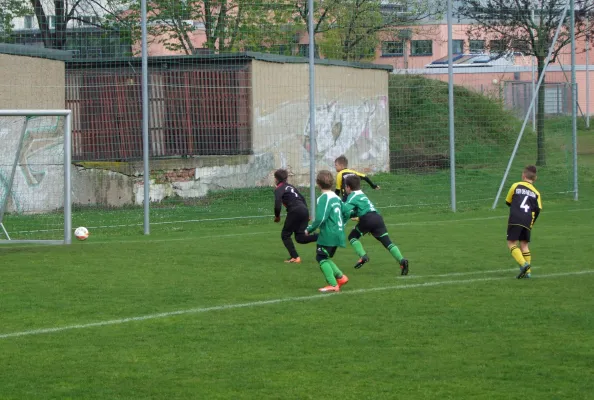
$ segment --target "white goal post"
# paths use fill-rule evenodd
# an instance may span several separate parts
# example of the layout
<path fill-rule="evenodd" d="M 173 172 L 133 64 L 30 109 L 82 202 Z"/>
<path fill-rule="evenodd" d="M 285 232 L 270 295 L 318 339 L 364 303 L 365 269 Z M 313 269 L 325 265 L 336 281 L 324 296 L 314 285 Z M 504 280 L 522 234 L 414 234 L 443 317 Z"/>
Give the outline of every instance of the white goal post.
<path fill-rule="evenodd" d="M 45 110 L 0 110 L 0 139 L 2 146 L 0 153 L 0 244 L 70 244 L 72 240 L 72 209 L 71 160 L 72 138 L 71 134 L 72 120 L 71 110 Z M 19 207 L 21 199 L 25 202 L 34 203 L 34 207 Z M 19 226 L 17 235 L 12 233 L 14 226 Z M 48 198 L 47 193 L 50 189 L 55 198 Z M 57 117 L 49 125 L 47 117 Z M 31 193 L 20 193 L 21 188 L 26 188 Z M 20 185 L 21 180 L 26 183 Z"/>

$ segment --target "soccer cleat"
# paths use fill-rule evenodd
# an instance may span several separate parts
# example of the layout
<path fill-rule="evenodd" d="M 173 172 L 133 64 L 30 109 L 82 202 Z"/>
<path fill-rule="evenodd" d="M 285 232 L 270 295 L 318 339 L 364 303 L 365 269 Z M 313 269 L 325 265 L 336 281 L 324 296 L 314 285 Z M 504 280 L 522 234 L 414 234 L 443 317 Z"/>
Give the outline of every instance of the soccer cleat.
<path fill-rule="evenodd" d="M 531 265 L 527 264 L 522 267 L 520 267 L 520 273 L 518 274 L 516 278 L 519 279 L 525 278 L 525 277 L 527 273 L 530 269 L 530 266 Z"/>
<path fill-rule="evenodd" d="M 409 263 L 407 259 L 404 258 L 400 261 L 401 275 L 407 275 L 409 271 Z"/>
<path fill-rule="evenodd" d="M 301 258 L 299 257 L 295 257 L 297 258 L 290 258 L 286 260 L 285 259 L 285 263 L 301 263 Z"/>
<path fill-rule="evenodd" d="M 334 292 L 338 292 L 340 291 L 340 287 L 339 285 L 333 286 L 329 285 L 319 289 L 319 291 L 325 293 Z"/>
<path fill-rule="evenodd" d="M 345 275 L 343 275 L 343 276 L 337 279 L 337 283 L 339 288 L 348 283 L 349 280 L 347 276 Z"/>
<path fill-rule="evenodd" d="M 357 269 L 361 268 L 365 263 L 369 262 L 369 258 L 367 255 L 363 255 L 358 261 L 354 268 Z"/>
<path fill-rule="evenodd" d="M 529 267 L 528 270 L 527 270 L 525 275 L 524 278 L 531 278 L 531 270 Z"/>

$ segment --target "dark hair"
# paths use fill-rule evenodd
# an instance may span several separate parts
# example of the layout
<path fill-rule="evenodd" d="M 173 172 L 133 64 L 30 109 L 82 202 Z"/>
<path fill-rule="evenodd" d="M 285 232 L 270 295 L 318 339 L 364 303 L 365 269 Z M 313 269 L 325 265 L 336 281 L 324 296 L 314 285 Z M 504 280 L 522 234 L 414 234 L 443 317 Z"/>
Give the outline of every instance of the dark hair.
<path fill-rule="evenodd" d="M 354 174 L 352 175 L 348 175 L 345 180 L 345 186 L 349 187 L 352 191 L 360 190 L 361 186 L 361 179 L 358 175 Z"/>
<path fill-rule="evenodd" d="M 525 167 L 523 172 L 526 179 L 533 181 L 535 180 L 537 175 L 537 171 L 536 166 L 533 165 L 529 165 Z"/>
<path fill-rule="evenodd" d="M 322 170 L 320 171 L 319 171 L 316 178 L 316 182 L 320 187 L 322 189 L 331 189 L 334 182 L 334 180 L 331 172 L 327 170 Z"/>
<path fill-rule="evenodd" d="M 343 154 L 335 159 L 335 163 L 342 165 L 340 166 L 348 167 L 348 159 Z"/>
<path fill-rule="evenodd" d="M 279 169 L 275 171 L 274 176 L 276 180 L 280 183 L 282 182 L 286 182 L 288 178 L 288 174 L 287 170 L 283 169 Z"/>

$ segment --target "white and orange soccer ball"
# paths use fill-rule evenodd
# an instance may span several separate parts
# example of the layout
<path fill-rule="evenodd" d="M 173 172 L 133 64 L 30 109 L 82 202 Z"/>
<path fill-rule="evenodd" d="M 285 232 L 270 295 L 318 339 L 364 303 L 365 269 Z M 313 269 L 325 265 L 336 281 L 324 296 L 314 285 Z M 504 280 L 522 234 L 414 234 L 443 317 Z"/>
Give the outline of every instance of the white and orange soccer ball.
<path fill-rule="evenodd" d="M 79 227 L 75 229 L 74 234 L 77 239 L 83 241 L 81 240 L 86 240 L 89 236 L 89 232 L 87 228 L 83 227 Z"/>

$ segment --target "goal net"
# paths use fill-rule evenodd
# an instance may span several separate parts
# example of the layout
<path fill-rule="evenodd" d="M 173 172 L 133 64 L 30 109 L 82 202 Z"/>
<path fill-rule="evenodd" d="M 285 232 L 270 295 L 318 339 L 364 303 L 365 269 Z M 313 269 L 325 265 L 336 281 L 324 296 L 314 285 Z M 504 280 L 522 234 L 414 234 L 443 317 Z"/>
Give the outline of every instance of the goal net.
<path fill-rule="evenodd" d="M 70 110 L 0 110 L 0 188 L 0 244 L 15 243 L 32 243 L 67 244 L 71 242 L 71 204 L 70 161 L 71 157 Z"/>

